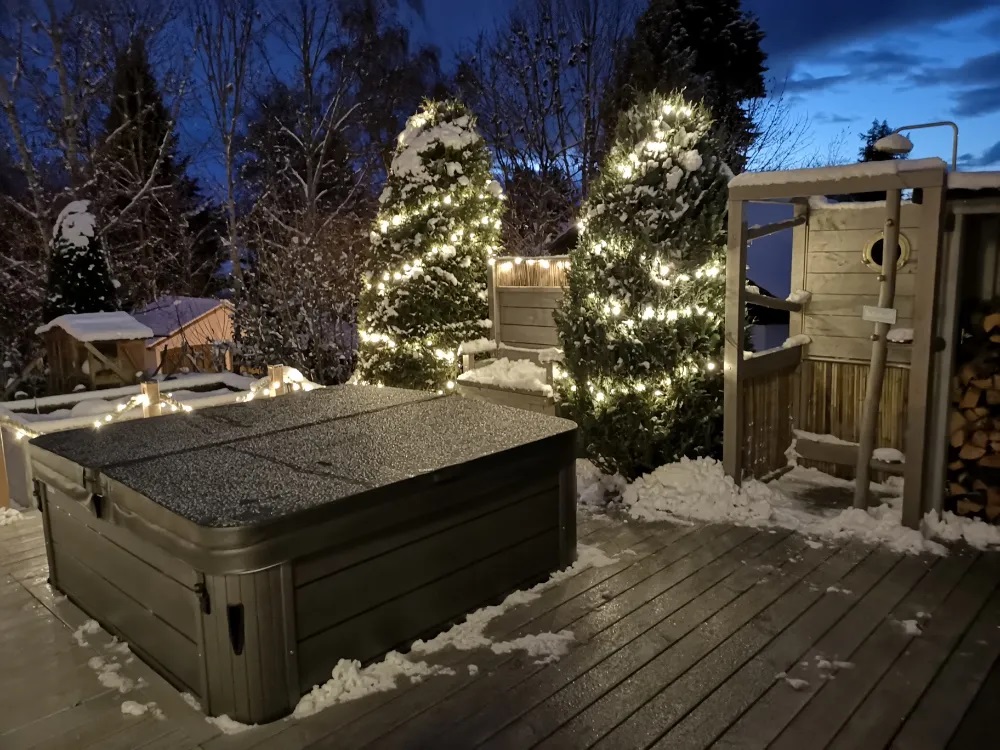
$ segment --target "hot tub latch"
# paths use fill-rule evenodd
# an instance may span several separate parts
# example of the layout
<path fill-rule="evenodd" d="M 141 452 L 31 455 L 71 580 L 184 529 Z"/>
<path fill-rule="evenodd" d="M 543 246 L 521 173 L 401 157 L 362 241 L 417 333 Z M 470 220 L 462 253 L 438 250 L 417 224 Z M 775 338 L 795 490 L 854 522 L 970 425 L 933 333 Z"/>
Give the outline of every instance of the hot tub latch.
<path fill-rule="evenodd" d="M 194 590 L 199 599 L 201 611 L 206 615 L 211 615 L 211 605 L 209 595 L 205 585 L 203 582 L 199 582 L 194 585 Z"/>

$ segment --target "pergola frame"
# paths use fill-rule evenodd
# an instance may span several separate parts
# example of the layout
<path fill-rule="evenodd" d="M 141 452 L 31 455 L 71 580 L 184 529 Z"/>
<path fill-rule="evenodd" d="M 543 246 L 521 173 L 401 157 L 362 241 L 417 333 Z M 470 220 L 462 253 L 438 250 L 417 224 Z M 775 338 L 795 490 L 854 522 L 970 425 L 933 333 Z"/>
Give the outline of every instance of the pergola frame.
<path fill-rule="evenodd" d="M 927 495 L 933 493 L 933 486 L 923 480 L 934 473 L 928 465 L 928 446 L 938 431 L 931 417 L 930 396 L 934 380 L 935 318 L 940 290 L 938 280 L 942 258 L 942 231 L 947 175 L 946 164 L 937 158 L 739 175 L 729 185 L 724 376 L 724 470 L 738 485 L 744 477 L 743 455 L 745 422 L 743 385 L 746 379 L 797 367 L 803 356 L 803 346 L 775 350 L 744 361 L 743 345 L 746 322 L 746 304 L 752 295 L 746 290 L 747 244 L 753 238 L 788 229 L 805 232 L 808 219 L 808 197 L 828 195 L 916 190 L 922 191 L 918 241 L 921 252 L 917 270 L 916 297 L 923 302 L 914 310 L 905 450 L 903 523 L 910 527 L 918 527 L 924 511 L 939 503 Z M 744 217 L 745 202 L 786 202 L 796 204 L 793 220 L 748 229 Z M 783 309 L 801 310 L 801 305 L 782 301 Z M 944 460 L 943 450 L 931 452 L 932 460 Z M 754 298 L 753 302 L 767 306 L 765 301 Z"/>

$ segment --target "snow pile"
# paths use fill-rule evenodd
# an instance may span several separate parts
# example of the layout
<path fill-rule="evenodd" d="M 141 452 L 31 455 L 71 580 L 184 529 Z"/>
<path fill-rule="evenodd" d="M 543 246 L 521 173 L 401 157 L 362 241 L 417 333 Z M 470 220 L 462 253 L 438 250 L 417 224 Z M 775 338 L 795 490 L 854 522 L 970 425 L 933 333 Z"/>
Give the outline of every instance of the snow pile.
<path fill-rule="evenodd" d="M 426 677 L 438 674 L 455 675 L 454 670 L 420 661 L 411 661 L 397 651 L 391 651 L 381 661 L 362 668 L 359 661 L 341 659 L 333 669 L 331 679 L 322 685 L 314 687 L 309 693 L 302 697 L 293 712 L 293 717 L 300 718 L 312 715 L 333 705 L 358 699 L 368 695 L 391 690 L 396 686 L 398 678 L 405 677 L 414 682 L 420 682 Z"/>
<path fill-rule="evenodd" d="M 811 292 L 804 290 L 795 290 L 786 299 L 786 301 L 795 303 L 806 304 L 811 300 L 812 294 Z"/>
<path fill-rule="evenodd" d="M 232 719 L 228 715 L 224 714 L 217 717 L 206 717 L 206 721 L 215 726 L 224 734 L 229 735 L 238 734 L 254 728 L 258 725 L 251 725 L 243 724 Z"/>
<path fill-rule="evenodd" d="M 89 644 L 85 638 L 86 635 L 92 635 L 100 632 L 101 628 L 98 622 L 92 619 L 85 622 L 75 630 L 72 636 L 76 643 L 82 647 L 87 647 Z"/>
<path fill-rule="evenodd" d="M 510 360 L 506 358 L 502 358 L 485 366 L 468 371 L 458 376 L 457 380 L 539 393 L 547 397 L 551 396 L 553 391 L 551 386 L 545 383 L 546 372 L 542 367 L 528 360 Z"/>
<path fill-rule="evenodd" d="M 897 449 L 884 447 L 873 450 L 873 459 L 885 463 L 905 463 L 905 457 L 903 453 Z"/>
<path fill-rule="evenodd" d="M 0 507 L 0 526 L 5 526 L 20 521 L 22 518 L 22 514 L 18 511 L 16 509 L 4 507 Z"/>
<path fill-rule="evenodd" d="M 602 508 L 619 499 L 627 484 L 626 480 L 619 474 L 609 475 L 602 472 L 594 463 L 587 459 L 576 459 L 576 472 L 578 503 L 586 508 Z"/>
<path fill-rule="evenodd" d="M 539 657 L 533 663 L 538 664 L 548 664 L 556 661 L 569 652 L 570 644 L 575 640 L 572 631 L 564 630 L 557 633 L 548 632 L 537 634 L 531 634 L 512 640 L 492 644 L 491 649 L 494 653 L 501 654 L 511 653 L 515 651 L 523 651 L 530 657 Z"/>
<path fill-rule="evenodd" d="M 495 351 L 497 347 L 496 341 L 486 338 L 481 338 L 470 341 L 462 342 L 459 348 L 459 354 L 477 354 Z"/>
<path fill-rule="evenodd" d="M 811 536 L 828 539 L 853 539 L 872 544 L 882 544 L 895 551 L 915 554 L 925 552 L 944 555 L 947 548 L 928 539 L 920 531 L 903 526 L 901 519 L 901 498 L 891 498 L 884 504 L 867 509 L 832 509 L 824 516 L 802 505 L 780 491 L 782 483 L 821 478 L 827 483 L 841 485 L 840 481 L 814 470 L 795 468 L 775 484 L 767 485 L 755 480 L 748 480 L 739 488 L 723 472 L 721 464 L 713 459 L 701 458 L 667 465 L 637 479 L 623 491 L 623 502 L 630 516 L 643 520 L 689 519 L 710 522 L 726 522 L 752 526 L 767 526 L 787 528 Z"/>
<path fill-rule="evenodd" d="M 708 458 L 692 459 L 682 458 L 679 462 L 666 465 L 638 478 L 624 489 L 622 497 L 630 515 L 641 520 L 656 520 L 671 516 L 710 522 L 731 522 L 758 526 L 768 522 L 772 514 L 772 505 L 769 499 L 774 492 L 758 481 L 748 481 L 741 490 L 725 475 L 719 462 Z"/>
<path fill-rule="evenodd" d="M 113 413 L 117 411 L 117 405 L 101 399 L 87 399 L 74 404 L 69 411 L 70 417 L 80 417 L 101 416 Z"/>
<path fill-rule="evenodd" d="M 947 510 L 940 515 L 935 511 L 930 511 L 924 516 L 923 526 L 931 535 L 946 541 L 956 541 L 963 540 L 972 547 L 983 550 L 1000 546 L 1000 527 L 988 524 L 978 519 L 959 516 Z"/>
<path fill-rule="evenodd" d="M 786 339 L 781 346 L 786 349 L 798 346 L 804 346 L 810 344 L 811 340 L 809 336 L 804 334 L 797 334 Z"/>
<path fill-rule="evenodd" d="M 912 342 L 914 337 L 914 332 L 912 328 L 892 328 L 887 335 L 887 341 L 895 343 L 905 343 Z"/>
<path fill-rule="evenodd" d="M 120 312 L 104 312 L 69 314 L 60 316 L 37 328 L 35 333 L 40 335 L 56 327 L 61 328 L 78 341 L 87 342 L 145 339 L 153 337 L 153 331 L 127 313 Z"/>
<path fill-rule="evenodd" d="M 86 247 L 95 235 L 95 216 L 89 212 L 89 200 L 72 201 L 64 207 L 57 218 L 53 228 L 53 241 L 61 239 L 76 247 Z"/>

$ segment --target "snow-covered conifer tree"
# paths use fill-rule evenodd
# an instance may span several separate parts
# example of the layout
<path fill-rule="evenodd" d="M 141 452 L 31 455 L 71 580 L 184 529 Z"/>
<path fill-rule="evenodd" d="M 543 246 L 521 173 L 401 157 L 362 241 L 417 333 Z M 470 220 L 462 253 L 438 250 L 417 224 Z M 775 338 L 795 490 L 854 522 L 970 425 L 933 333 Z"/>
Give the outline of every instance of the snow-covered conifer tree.
<path fill-rule="evenodd" d="M 488 260 L 498 252 L 503 198 L 499 184 L 493 179 L 489 149 L 476 131 L 474 117 L 457 101 L 427 102 L 410 118 L 398 142 L 372 235 L 372 250 L 364 270 L 365 287 L 359 312 L 360 344 L 358 377 L 361 381 L 394 386 L 445 391 L 453 387 L 458 371 L 458 350 L 461 343 L 482 337 L 490 324 L 487 319 L 486 278 Z"/>
<path fill-rule="evenodd" d="M 726 188 L 731 172 L 718 155 L 719 147 L 711 133 L 711 115 L 702 105 L 686 102 L 682 96 L 653 94 L 643 97 L 621 116 L 610 152 L 582 212 L 580 239 L 571 257 L 567 294 L 557 320 L 564 349 L 566 374 L 558 385 L 570 417 L 579 423 L 586 453 L 605 469 L 632 477 L 680 457 L 713 454 L 721 439 Z"/>
<path fill-rule="evenodd" d="M 44 305 L 43 316 L 47 322 L 63 314 L 113 311 L 118 309 L 117 297 L 106 255 L 99 246 L 95 236 L 95 219 L 89 210 L 89 201 L 72 201 L 60 212 L 53 229 L 49 274 L 48 293 Z"/>

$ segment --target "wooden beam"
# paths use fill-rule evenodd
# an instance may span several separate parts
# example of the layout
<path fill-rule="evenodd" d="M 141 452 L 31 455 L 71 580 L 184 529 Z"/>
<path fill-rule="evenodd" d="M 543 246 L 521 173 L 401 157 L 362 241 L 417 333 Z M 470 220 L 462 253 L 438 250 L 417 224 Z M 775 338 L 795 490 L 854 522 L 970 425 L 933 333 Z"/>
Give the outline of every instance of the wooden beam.
<path fill-rule="evenodd" d="M 728 203 L 728 238 L 726 274 L 724 369 L 724 412 L 723 465 L 725 473 L 738 484 L 742 481 L 743 469 L 742 463 L 744 443 L 744 411 L 742 377 L 744 341 L 747 249 L 747 229 L 744 220 L 744 206 L 742 201 L 730 199 Z"/>
<path fill-rule="evenodd" d="M 499 341 L 499 327 L 500 323 L 499 316 L 500 307 L 497 296 L 496 271 L 497 265 L 495 263 L 488 265 L 487 276 L 487 288 L 488 318 L 492 324 L 490 329 L 489 338 L 495 341 Z"/>
<path fill-rule="evenodd" d="M 756 293 L 750 292 L 746 292 L 745 297 L 747 304 L 755 305 L 761 307 L 777 310 L 782 310 L 792 312 L 801 312 L 803 308 L 802 303 L 766 296 Z"/>
<path fill-rule="evenodd" d="M 803 348 L 800 344 L 786 348 L 778 348 L 758 353 L 744 361 L 741 376 L 743 380 L 761 377 L 770 374 L 793 369 L 799 365 L 802 359 Z"/>
<path fill-rule="evenodd" d="M 866 508 L 869 504 L 870 464 L 874 445 L 888 350 L 887 334 L 890 327 L 889 323 L 877 322 L 874 329 L 871 362 L 868 373 L 860 430 L 860 444 L 857 455 L 854 508 Z M 880 282 L 878 304 L 879 308 L 894 308 L 896 285 L 897 256 L 901 203 L 901 192 L 896 189 L 887 191 L 885 227 L 883 231 L 884 249 L 882 272 L 878 277 Z"/>
<path fill-rule="evenodd" d="M 938 158 L 907 161 L 884 162 L 877 166 L 858 169 L 859 165 L 781 171 L 768 173 L 744 173 L 733 180 L 729 186 L 729 200 L 740 201 L 848 194 L 863 192 L 885 192 L 889 190 L 904 190 L 940 186 L 944 178 L 946 165 Z"/>
<path fill-rule="evenodd" d="M 793 228 L 806 222 L 807 217 L 803 215 L 799 215 L 789 219 L 765 225 L 752 226 L 748 230 L 747 236 L 749 241 L 785 230 Z"/>
<path fill-rule="evenodd" d="M 925 498 L 930 494 L 944 492 L 941 487 L 936 488 L 925 483 L 928 459 L 945 460 L 943 448 L 930 448 L 929 416 L 931 391 L 935 361 L 934 345 L 937 304 L 938 282 L 942 258 L 941 233 L 945 199 L 944 175 L 937 186 L 924 189 L 918 245 L 921 249 L 921 258 L 917 273 L 916 292 L 915 296 L 921 303 L 914 308 L 913 337 L 909 383 L 906 446 L 908 461 L 904 482 L 903 523 L 912 528 L 918 528 L 925 509 Z"/>
<path fill-rule="evenodd" d="M 796 437 L 795 450 L 799 457 L 804 459 L 846 466 L 856 466 L 859 446 L 855 443 L 831 443 Z M 899 463 L 890 463 L 871 459 L 870 464 L 870 470 L 896 475 L 903 475 L 907 464 Z"/>
<path fill-rule="evenodd" d="M 121 378 L 124 383 L 134 382 L 134 378 L 129 374 L 124 373 L 124 372 L 118 363 L 111 360 L 98 351 L 96 347 L 90 342 L 81 342 L 89 353 L 95 358 L 109 367 Z M 93 371 L 97 368 L 90 366 L 91 373 L 89 373 L 91 380 L 93 386 L 96 373 Z"/>
<path fill-rule="evenodd" d="M 805 222 L 792 229 L 792 251 L 790 281 L 790 290 L 804 290 L 806 286 L 806 248 L 809 241 L 809 206 L 808 202 L 794 207 L 794 215 L 806 218 Z M 791 378 L 791 415 L 792 427 L 802 424 L 802 415 L 808 413 L 808 401 L 803 404 L 803 398 L 808 399 L 809 388 L 803 385 L 804 374 L 799 376 Z M 789 338 L 803 333 L 803 313 L 791 312 L 789 316 Z"/>

